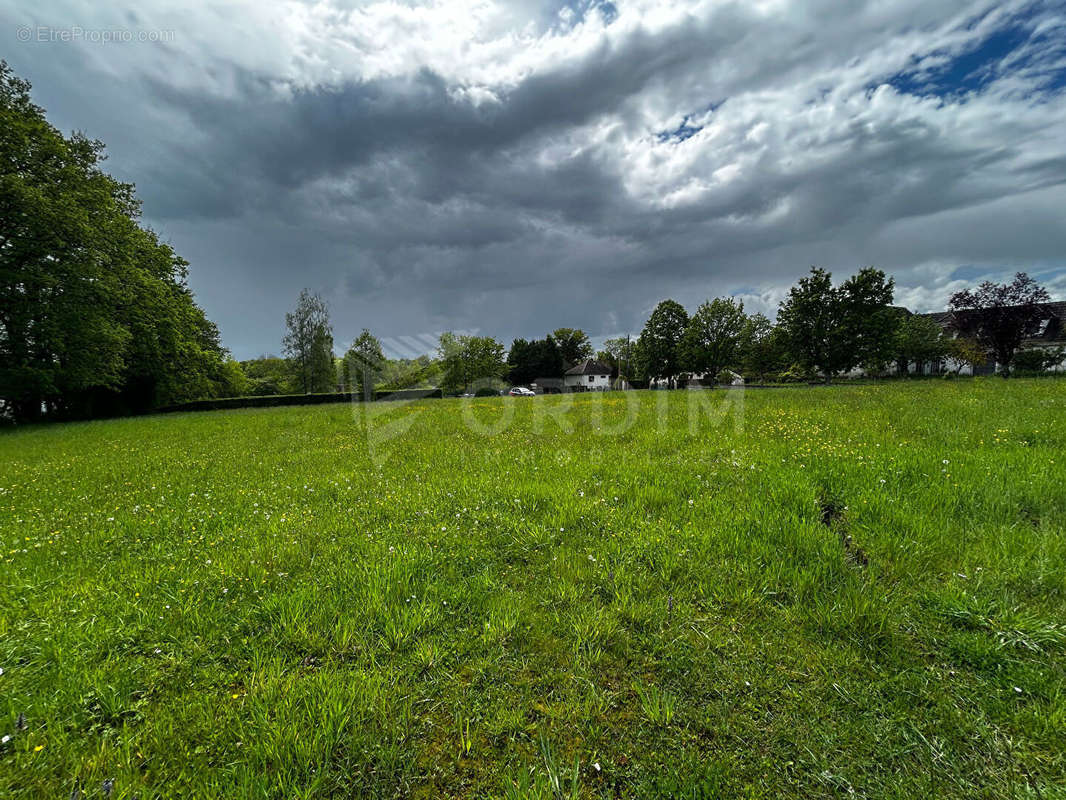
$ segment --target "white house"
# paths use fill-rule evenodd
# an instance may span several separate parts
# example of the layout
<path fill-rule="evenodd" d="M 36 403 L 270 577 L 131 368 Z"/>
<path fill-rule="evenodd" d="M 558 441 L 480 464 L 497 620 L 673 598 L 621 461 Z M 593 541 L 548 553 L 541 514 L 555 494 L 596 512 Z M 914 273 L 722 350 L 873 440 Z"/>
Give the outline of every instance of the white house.
<path fill-rule="evenodd" d="M 564 385 L 567 391 L 602 391 L 610 389 L 610 382 L 611 368 L 607 365 L 596 360 L 588 359 L 565 371 L 564 377 Z"/>

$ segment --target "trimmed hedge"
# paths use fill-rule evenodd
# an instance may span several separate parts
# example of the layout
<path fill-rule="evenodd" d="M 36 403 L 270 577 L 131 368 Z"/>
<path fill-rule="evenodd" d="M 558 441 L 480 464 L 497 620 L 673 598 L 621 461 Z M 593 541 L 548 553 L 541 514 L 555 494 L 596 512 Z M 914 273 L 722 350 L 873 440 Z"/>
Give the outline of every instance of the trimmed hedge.
<path fill-rule="evenodd" d="M 160 413 L 270 407 L 338 403 L 362 402 L 362 398 L 349 392 L 289 395 L 273 395 L 207 399 L 188 402 L 156 409 Z M 443 398 L 443 392 L 440 388 L 430 389 L 378 390 L 373 393 L 373 401 L 408 400 L 427 398 Z"/>

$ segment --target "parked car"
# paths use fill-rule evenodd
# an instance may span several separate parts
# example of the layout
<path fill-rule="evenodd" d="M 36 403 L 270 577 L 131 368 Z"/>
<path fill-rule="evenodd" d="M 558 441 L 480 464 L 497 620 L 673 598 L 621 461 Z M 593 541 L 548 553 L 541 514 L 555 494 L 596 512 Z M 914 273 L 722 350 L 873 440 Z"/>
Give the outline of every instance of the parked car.
<path fill-rule="evenodd" d="M 521 397 L 535 397 L 535 392 L 525 387 L 513 387 L 509 393 L 510 396 Z"/>

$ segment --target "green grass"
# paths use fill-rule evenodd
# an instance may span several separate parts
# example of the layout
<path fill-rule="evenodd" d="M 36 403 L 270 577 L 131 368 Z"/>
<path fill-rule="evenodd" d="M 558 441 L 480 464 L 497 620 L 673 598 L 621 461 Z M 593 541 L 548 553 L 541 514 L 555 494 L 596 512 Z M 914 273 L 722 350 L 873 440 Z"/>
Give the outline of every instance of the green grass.
<path fill-rule="evenodd" d="M 0 435 L 0 728 L 0 798 L 104 797 L 103 780 L 114 779 L 113 797 L 223 798 L 458 797 L 501 798 L 1066 797 L 1066 381 L 987 380 L 846 387 L 477 400 L 209 412 L 26 429 Z M 717 419 L 689 404 L 731 402 Z"/>

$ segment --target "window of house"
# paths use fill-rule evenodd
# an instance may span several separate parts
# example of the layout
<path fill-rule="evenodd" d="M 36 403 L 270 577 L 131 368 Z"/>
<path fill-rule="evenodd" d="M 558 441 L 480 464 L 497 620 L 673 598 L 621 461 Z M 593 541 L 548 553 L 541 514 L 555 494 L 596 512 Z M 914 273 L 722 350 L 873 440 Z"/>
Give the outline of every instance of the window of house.
<path fill-rule="evenodd" d="M 595 376 L 591 375 L 588 376 L 588 380 L 590 383 L 594 382 Z"/>

